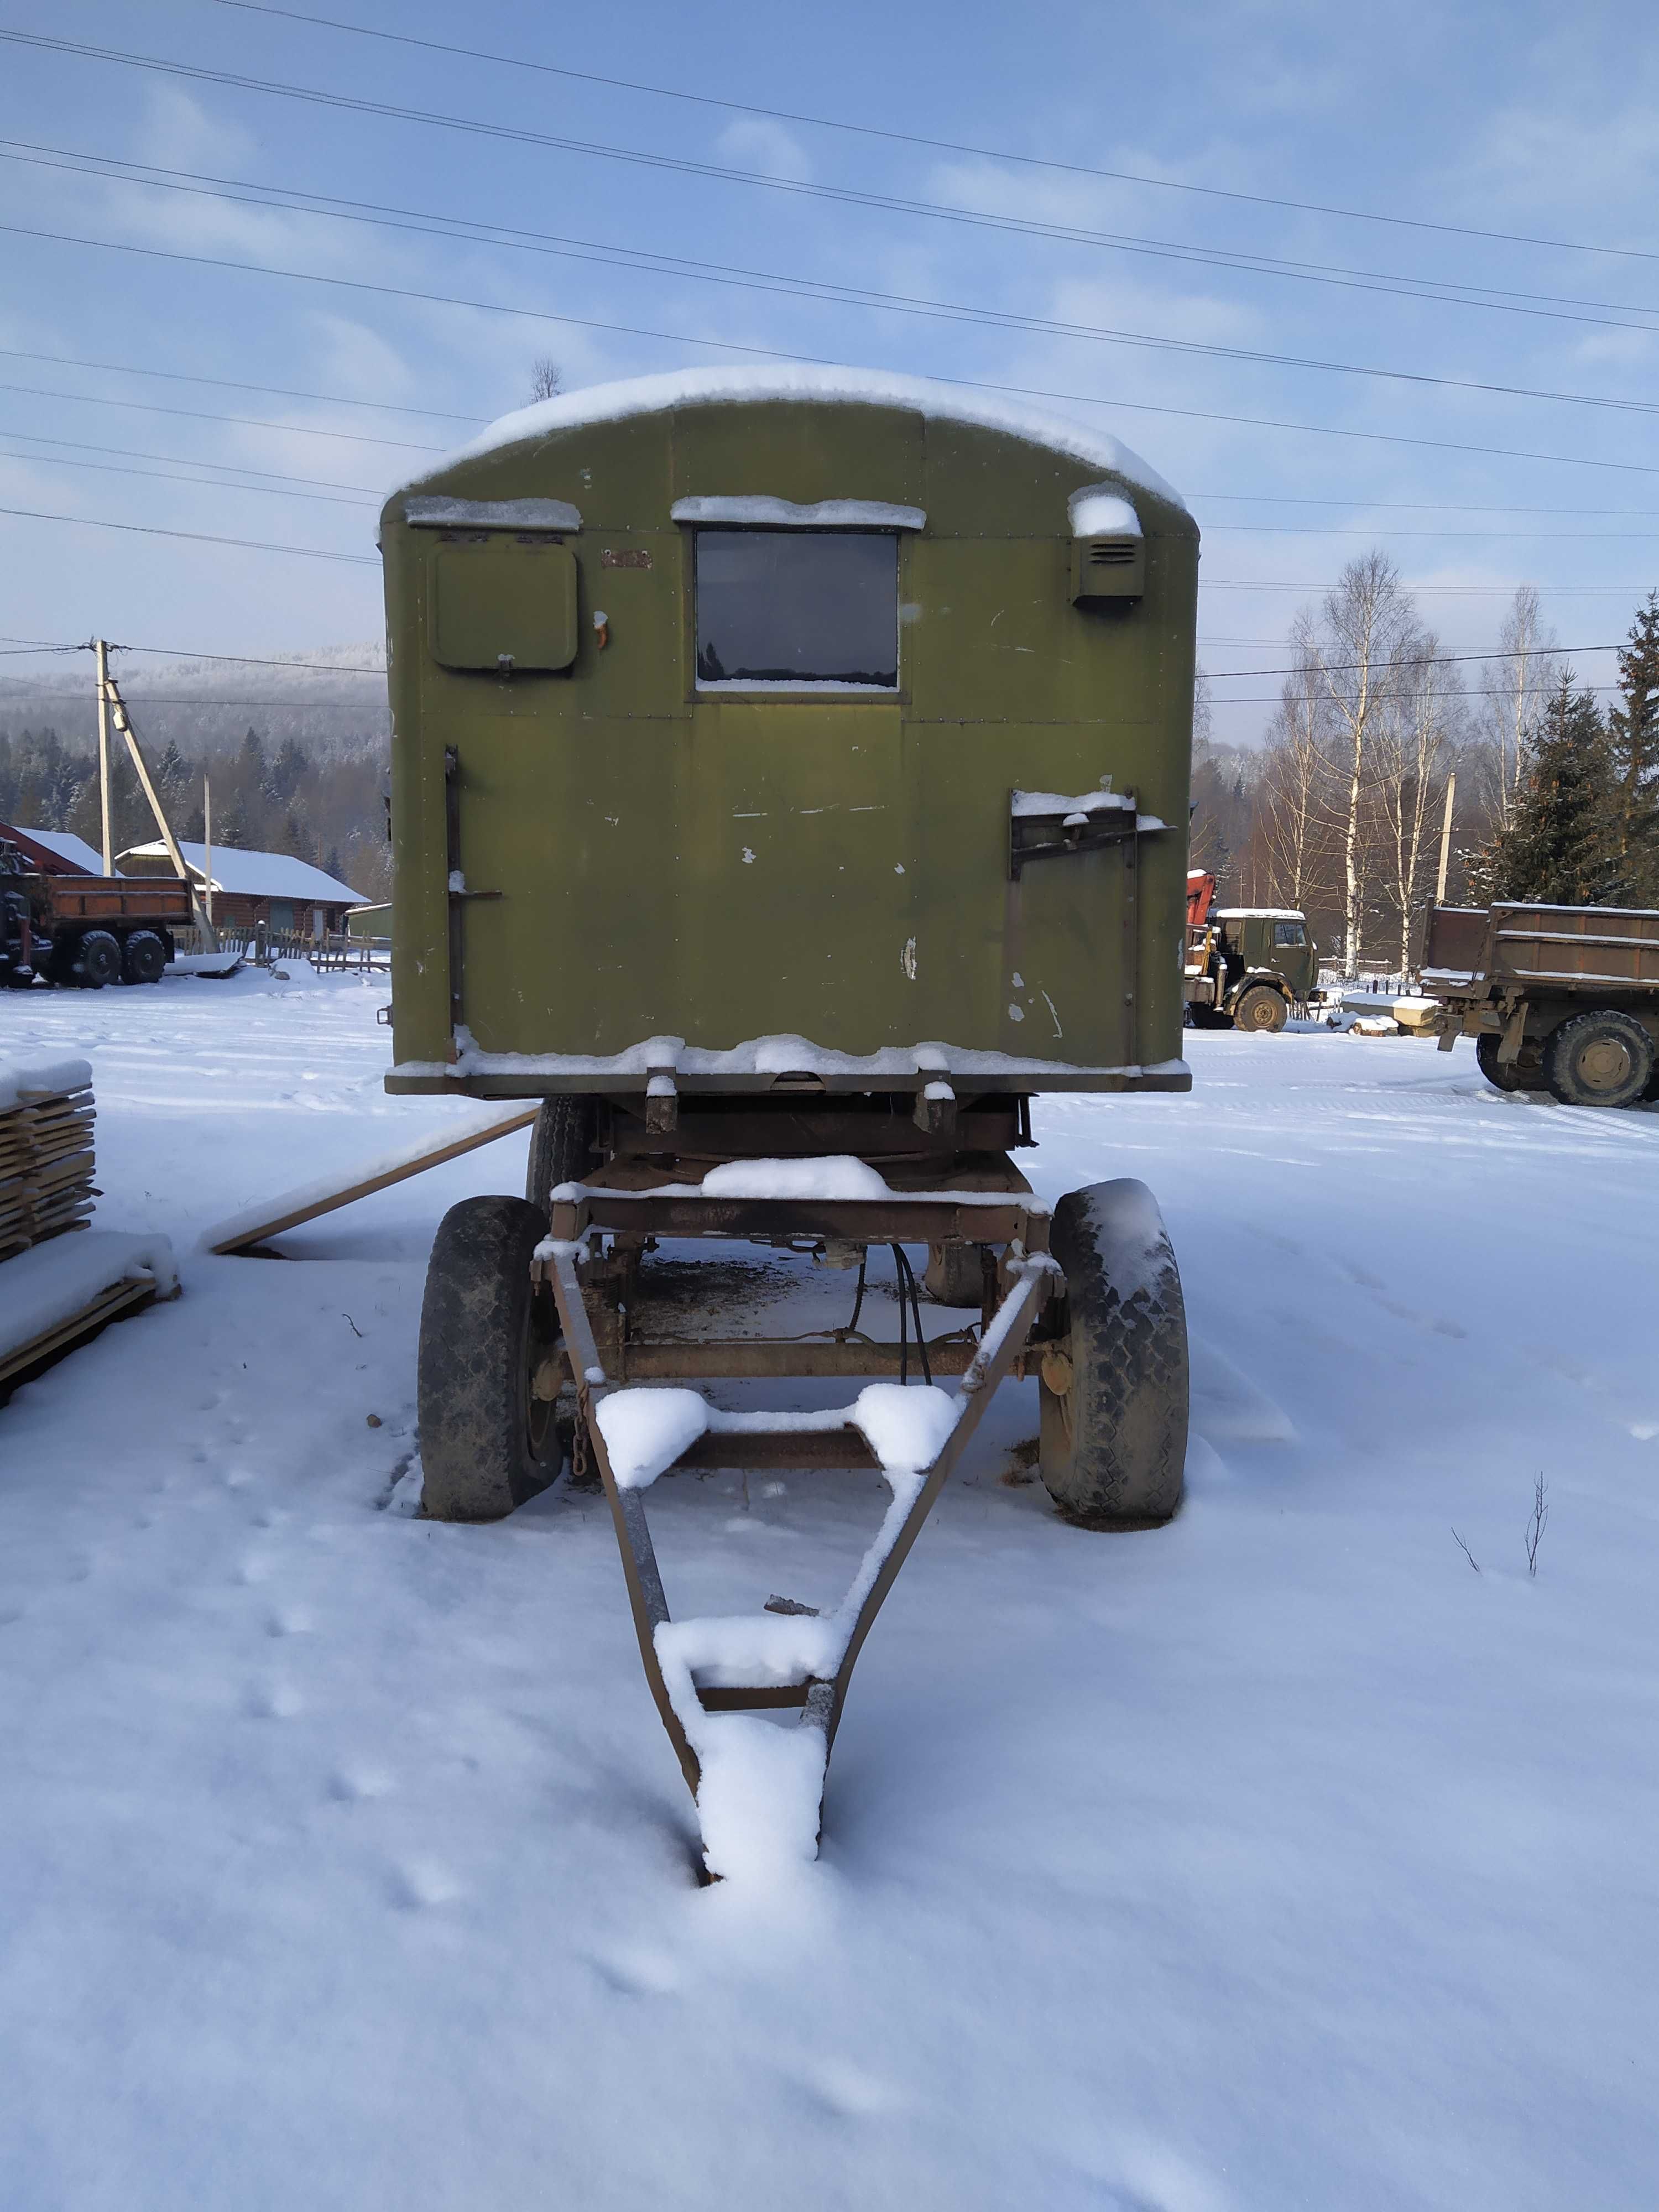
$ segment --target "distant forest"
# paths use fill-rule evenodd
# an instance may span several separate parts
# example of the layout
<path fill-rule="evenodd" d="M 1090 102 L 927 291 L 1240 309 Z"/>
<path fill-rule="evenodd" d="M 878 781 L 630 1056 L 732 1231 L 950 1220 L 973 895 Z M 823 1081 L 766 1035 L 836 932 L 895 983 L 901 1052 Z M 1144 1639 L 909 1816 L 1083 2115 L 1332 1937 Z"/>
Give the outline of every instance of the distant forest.
<path fill-rule="evenodd" d="M 176 836 L 200 841 L 204 832 L 204 777 L 210 781 L 215 845 L 283 852 L 315 864 L 371 901 L 389 898 L 391 874 L 383 793 L 390 764 L 384 712 L 330 704 L 286 706 L 263 727 L 251 721 L 238 741 L 162 733 L 169 722 L 206 720 L 200 708 L 186 717 L 135 713 L 147 760 Z M 96 848 L 100 836 L 96 754 L 89 708 L 76 702 L 67 714 L 14 721 L 0 697 L 0 818 L 26 827 L 72 831 Z M 155 838 L 156 825 L 125 747 L 112 739 L 113 838 L 116 851 Z"/>

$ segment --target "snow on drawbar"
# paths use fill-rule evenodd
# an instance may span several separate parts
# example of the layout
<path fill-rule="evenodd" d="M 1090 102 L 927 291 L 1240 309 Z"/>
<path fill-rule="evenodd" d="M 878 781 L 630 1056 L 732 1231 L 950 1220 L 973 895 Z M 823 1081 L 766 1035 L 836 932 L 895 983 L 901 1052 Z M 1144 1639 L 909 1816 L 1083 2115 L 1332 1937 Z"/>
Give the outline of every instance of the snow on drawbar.
<path fill-rule="evenodd" d="M 707 1711 L 699 1692 L 710 1688 L 829 1682 L 842 1664 L 866 1599 L 960 1413 L 961 1400 L 939 1388 L 868 1385 L 851 1407 L 806 1414 L 733 1413 L 712 1407 L 698 1393 L 681 1389 L 623 1389 L 600 1401 L 595 1413 L 618 1489 L 640 1490 L 652 1483 L 702 1434 L 782 1433 L 858 1428 L 874 1450 L 892 1493 L 888 1510 L 840 1604 L 829 1613 L 778 1612 L 660 1622 L 653 1632 L 654 1649 L 672 1706 L 700 1763 L 696 1802 L 707 1868 L 720 1878 L 771 1881 L 815 1857 L 829 1741 L 824 1728 L 810 1724 L 781 1725 L 750 1713 Z"/>

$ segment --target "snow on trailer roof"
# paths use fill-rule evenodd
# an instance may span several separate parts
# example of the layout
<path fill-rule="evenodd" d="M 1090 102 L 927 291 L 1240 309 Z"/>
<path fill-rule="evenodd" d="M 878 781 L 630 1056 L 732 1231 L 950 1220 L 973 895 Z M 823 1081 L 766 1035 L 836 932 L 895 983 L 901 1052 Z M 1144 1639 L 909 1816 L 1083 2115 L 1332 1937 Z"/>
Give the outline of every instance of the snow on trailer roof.
<path fill-rule="evenodd" d="M 963 422 L 1005 433 L 1066 454 L 1087 466 L 1100 468 L 1184 509 L 1182 496 L 1138 454 L 1110 434 L 1016 401 L 933 380 L 878 370 L 805 366 L 702 368 L 661 374 L 585 387 L 507 414 L 436 464 L 398 487 L 394 497 L 461 464 L 518 442 L 566 430 L 689 405 L 799 398 L 825 403 L 906 407 L 933 419 Z"/>
<path fill-rule="evenodd" d="M 331 904 L 366 905 L 365 896 L 314 866 L 288 854 L 216 845 L 213 849 L 213 887 L 216 891 Z M 179 848 L 189 869 L 200 878 L 207 859 L 204 843 L 181 841 Z M 119 856 L 122 860 L 168 858 L 166 844 L 157 840 L 128 848 Z"/>
<path fill-rule="evenodd" d="M 102 857 L 100 852 L 77 836 L 70 832 L 38 829 L 25 824 L 10 825 L 20 834 L 63 860 L 93 875 L 103 874 Z"/>

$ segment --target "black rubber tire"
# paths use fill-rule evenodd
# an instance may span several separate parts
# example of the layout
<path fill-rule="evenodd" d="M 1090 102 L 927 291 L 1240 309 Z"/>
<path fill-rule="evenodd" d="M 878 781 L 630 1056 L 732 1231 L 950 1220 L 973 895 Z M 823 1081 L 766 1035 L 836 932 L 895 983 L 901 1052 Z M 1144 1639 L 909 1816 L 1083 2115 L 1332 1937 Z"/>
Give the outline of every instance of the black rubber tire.
<path fill-rule="evenodd" d="M 538 1207 L 544 1223 L 548 1217 L 550 1192 L 562 1182 L 581 1181 L 596 1165 L 591 1146 L 595 1121 L 594 1102 L 583 1096 L 566 1094 L 547 1097 L 541 1103 L 532 1130 L 526 1170 L 526 1200 Z"/>
<path fill-rule="evenodd" d="M 932 1299 L 947 1306 L 982 1310 L 985 1295 L 981 1245 L 930 1245 L 922 1285 Z"/>
<path fill-rule="evenodd" d="M 1232 1021 L 1237 1030 L 1255 1033 L 1276 1033 L 1284 1030 L 1288 1017 L 1288 1007 L 1281 994 L 1268 984 L 1255 984 L 1247 988 L 1240 995 L 1232 1010 Z"/>
<path fill-rule="evenodd" d="M 1053 1500 L 1072 1519 L 1095 1528 L 1158 1526 L 1176 1514 L 1182 1498 L 1189 1410 L 1188 1350 L 1184 1305 L 1175 1257 L 1155 1198 L 1139 1180 L 1123 1179 L 1073 1192 L 1059 1200 L 1050 1241 L 1066 1278 L 1068 1332 L 1040 1361 L 1040 1473 Z"/>
<path fill-rule="evenodd" d="M 1643 1097 L 1655 1073 L 1655 1042 L 1639 1021 L 1620 1010 L 1605 1007 L 1589 1010 L 1562 1024 L 1550 1036 L 1544 1047 L 1544 1073 L 1550 1092 L 1564 1105 L 1619 1108 L 1634 1104 Z"/>
<path fill-rule="evenodd" d="M 120 942 L 112 933 L 104 930 L 88 930 L 82 933 L 76 944 L 71 957 L 71 971 L 76 983 L 86 988 L 98 988 L 118 981 L 123 969 Z"/>
<path fill-rule="evenodd" d="M 560 1471 L 562 1451 L 553 1404 L 534 1401 L 530 1386 L 537 1367 L 559 1340 L 551 1292 L 532 1285 L 529 1270 L 534 1249 L 545 1232 L 545 1217 L 526 1201 L 501 1194 L 463 1200 L 444 1215 L 428 1263 L 419 1334 L 417 1393 L 423 1512 L 429 1518 L 465 1522 L 500 1520 L 547 1486 Z"/>
<path fill-rule="evenodd" d="M 124 981 L 131 985 L 158 985 L 167 963 L 167 945 L 155 931 L 144 929 L 130 933 L 123 948 L 122 969 Z"/>
<path fill-rule="evenodd" d="M 1496 1033 L 1484 1032 L 1476 1036 L 1476 1059 L 1481 1073 L 1498 1091 L 1510 1094 L 1545 1089 L 1540 1048 L 1535 1040 L 1523 1041 L 1518 1058 L 1506 1066 L 1499 1063 L 1497 1056 L 1501 1039 Z"/>

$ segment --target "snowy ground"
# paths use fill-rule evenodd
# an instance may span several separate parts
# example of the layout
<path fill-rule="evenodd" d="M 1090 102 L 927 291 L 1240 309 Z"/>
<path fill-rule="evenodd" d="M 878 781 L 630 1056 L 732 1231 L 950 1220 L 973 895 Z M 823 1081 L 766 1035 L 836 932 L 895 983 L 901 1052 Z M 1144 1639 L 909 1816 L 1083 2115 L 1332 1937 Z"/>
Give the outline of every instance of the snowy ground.
<path fill-rule="evenodd" d="M 438 2212 L 537 2207 L 1171 2212 L 1540 2212 L 1651 2207 L 1658 2165 L 1655 1584 L 1659 1584 L 1658 1113 L 1580 1114 L 1487 1090 L 1465 1048 L 1336 1035 L 1192 1035 L 1193 1097 L 1044 1103 L 1032 1175 L 1044 1192 L 1129 1172 L 1163 1197 L 1188 1286 L 1200 1383 L 1188 1507 L 1165 1531 L 1110 1539 L 1061 1526 L 1008 1455 L 1036 1427 L 1032 1385 L 1006 1390 L 917 1548 L 862 1657 L 830 1775 L 824 1857 L 793 1893 L 693 1887 L 693 1813 L 644 1690 L 603 1509 L 559 1490 L 495 1528 L 440 1527 L 385 1509 L 412 1451 L 413 1352 L 426 1247 L 442 1207 L 469 1191 L 519 1186 L 525 1139 L 508 1139 L 282 1240 L 301 1265 L 196 1256 L 198 1231 L 255 1199 L 392 1148 L 459 1108 L 381 1097 L 383 981 L 298 975 L 9 1000 L 1 1047 L 87 1053 L 97 1081 L 101 1224 L 169 1231 L 184 1262 L 185 1297 L 109 1331 L 0 1408 L 0 2165 L 8 2212 Z M 834 1597 L 882 1503 L 874 1476 L 662 1482 L 651 1508 L 677 1611 Z M 1552 1510 L 1533 1581 L 1522 1537 L 1540 1470 Z"/>

